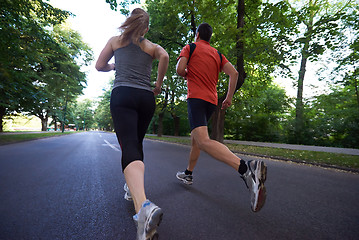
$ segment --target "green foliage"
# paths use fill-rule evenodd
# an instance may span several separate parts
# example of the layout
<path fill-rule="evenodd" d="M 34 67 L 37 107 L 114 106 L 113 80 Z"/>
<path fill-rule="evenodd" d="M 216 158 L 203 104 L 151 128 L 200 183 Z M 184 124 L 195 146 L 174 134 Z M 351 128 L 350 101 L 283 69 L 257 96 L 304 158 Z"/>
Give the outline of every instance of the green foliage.
<path fill-rule="evenodd" d="M 110 4 L 110 8 L 113 10 L 117 11 L 118 8 L 118 6 L 121 13 L 122 14 L 126 16 L 129 15 L 130 12 L 128 8 L 129 8 L 129 5 L 134 4 L 139 4 L 140 2 L 140 0 L 136 0 L 122 1 L 117 2 L 117 0 L 106 0 L 106 2 Z"/>
<path fill-rule="evenodd" d="M 110 104 L 111 90 L 108 90 L 104 92 L 104 93 L 100 98 L 98 105 L 95 111 L 95 115 L 94 117 L 97 124 L 98 128 L 103 130 L 110 131 L 114 129 L 114 127 L 110 110 Z"/>
<path fill-rule="evenodd" d="M 243 29 L 237 29 L 237 1 L 233 0 L 224 1 L 206 0 L 197 1 L 147 0 L 146 5 L 150 18 L 150 30 L 146 36 L 150 40 L 164 47 L 170 56 L 169 70 L 161 93 L 157 98 L 157 108 L 149 132 L 155 133 L 162 123 L 164 135 L 171 135 L 179 132 L 179 136 L 189 134 L 185 99 L 186 95 L 186 82 L 175 74 L 175 69 L 178 55 L 183 47 L 194 40 L 194 31 L 200 23 L 207 22 L 212 25 L 214 32 L 210 44 L 218 49 L 236 66 L 238 51 L 237 41 L 243 41 L 244 45 L 243 53 L 247 78 L 241 89 L 235 94 L 232 106 L 226 111 L 225 134 L 228 138 L 257 141 L 287 142 L 298 143 L 296 116 L 300 116 L 302 125 L 300 143 L 307 144 L 353 147 L 359 146 L 358 121 L 359 104 L 358 57 L 358 7 L 350 1 L 245 1 L 245 24 Z M 311 67 L 310 63 L 319 60 L 328 50 L 332 51 L 332 58 L 338 65 L 333 74 L 324 79 L 335 83 L 330 93 L 317 96 L 309 101 L 300 97 L 302 113 L 298 115 L 294 107 L 295 99 L 288 98 L 283 90 L 272 83 L 273 73 L 277 72 L 293 79 L 297 78 L 297 72 L 292 72 L 290 68 L 300 60 L 308 63 L 307 68 Z M 227 93 L 228 78 L 221 73 L 217 89 L 220 97 Z M 152 81 L 156 80 L 157 62 L 154 62 Z M 131 1 L 121 1 L 127 8 Z M 303 80 L 306 69 L 302 68 L 299 73 L 303 73 Z M 175 124 L 179 117 L 179 127 Z"/>
<path fill-rule="evenodd" d="M 308 130 L 312 132 L 312 144 L 318 145 L 331 146 L 346 147 L 357 148 L 359 145 L 359 139 L 358 135 L 359 131 L 359 110 L 354 91 L 348 87 L 343 88 L 339 88 L 329 94 L 324 94 L 317 97 L 311 104 L 310 111 L 306 114 L 312 114 L 307 118 L 311 119 Z"/>
<path fill-rule="evenodd" d="M 297 16 L 297 31 L 290 33 L 291 38 L 295 39 L 294 44 L 289 45 L 291 52 L 295 51 L 300 52 L 300 67 L 297 82 L 298 89 L 296 103 L 296 113 L 294 134 L 296 135 L 291 138 L 296 140 L 297 143 L 304 143 L 308 140 L 304 136 L 308 134 L 305 128 L 305 123 L 308 119 L 304 119 L 304 110 L 303 89 L 306 70 L 309 66 L 309 61 L 313 62 L 318 61 L 323 54 L 329 50 L 339 49 L 341 43 L 346 37 L 345 31 L 343 31 L 343 20 L 349 11 L 349 15 L 356 4 L 352 1 L 328 1 L 324 0 L 314 1 L 291 1 L 287 0 L 286 3 L 290 8 L 293 15 Z"/>
<path fill-rule="evenodd" d="M 23 97 L 30 97 L 36 93 L 36 87 L 32 83 L 37 76 L 37 70 L 42 61 L 42 57 L 38 50 L 47 47 L 52 48 L 55 44 L 45 29 L 50 26 L 63 22 L 71 13 L 59 10 L 44 2 L 39 0 L 26 0 L 22 1 L 16 0 L 12 1 L 6 0 L 1 2 L 0 12 L 1 18 L 0 26 L 1 32 L 0 44 L 7 47 L 2 47 L 0 51 L 0 77 L 1 81 L 0 88 L 0 106 L 9 110 L 7 112 L 21 108 L 22 100 Z"/>
<path fill-rule="evenodd" d="M 83 99 L 85 100 L 79 101 L 77 102 L 72 111 L 73 111 L 73 115 L 75 119 L 74 120 L 78 125 L 80 130 L 87 130 L 92 129 L 97 127 L 96 124 L 94 116 L 94 112 L 93 107 L 94 103 L 92 100 L 88 99 Z"/>
<path fill-rule="evenodd" d="M 283 121 L 289 113 L 290 105 L 290 100 L 285 94 L 284 90 L 275 85 L 270 85 L 269 87 L 261 89 L 256 95 L 242 95 L 240 100 L 236 98 L 231 111 L 228 112 L 226 116 L 225 127 L 225 131 L 227 135 L 227 138 L 238 139 L 243 139 L 251 141 L 264 141 L 280 142 L 284 140 L 284 130 L 282 126 Z"/>
<path fill-rule="evenodd" d="M 86 75 L 80 71 L 80 67 L 89 63 L 92 59 L 92 52 L 86 44 L 82 42 L 81 36 L 76 32 L 66 27 L 63 23 L 71 13 L 53 7 L 49 4 L 40 0 L 34 0 L 16 1 L 5 1 L 5 5 L 1 7 L 1 23 L 0 28 L 2 32 L 1 45 L 6 47 L 0 49 L 0 107 L 5 109 L 5 114 L 23 111 L 38 116 L 46 126 L 48 115 L 65 120 L 67 103 L 74 100 L 81 93 L 86 83 Z"/>

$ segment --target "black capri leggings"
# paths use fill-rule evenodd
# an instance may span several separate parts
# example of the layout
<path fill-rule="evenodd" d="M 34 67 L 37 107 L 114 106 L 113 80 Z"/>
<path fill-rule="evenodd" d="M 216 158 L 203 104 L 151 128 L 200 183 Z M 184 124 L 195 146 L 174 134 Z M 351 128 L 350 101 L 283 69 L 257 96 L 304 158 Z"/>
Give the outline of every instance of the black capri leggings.
<path fill-rule="evenodd" d="M 117 87 L 112 90 L 111 96 L 110 107 L 116 135 L 122 150 L 122 171 L 132 162 L 136 160 L 141 160 L 142 162 L 144 158 L 143 149 L 143 140 L 148 127 L 155 111 L 155 100 L 153 92 L 146 90 L 129 87 Z"/>

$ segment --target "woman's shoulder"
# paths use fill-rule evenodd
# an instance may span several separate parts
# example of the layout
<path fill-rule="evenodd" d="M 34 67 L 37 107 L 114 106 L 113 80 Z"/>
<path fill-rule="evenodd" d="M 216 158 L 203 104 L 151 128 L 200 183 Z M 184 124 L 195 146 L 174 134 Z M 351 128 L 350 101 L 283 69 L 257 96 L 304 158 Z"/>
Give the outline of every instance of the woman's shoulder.
<path fill-rule="evenodd" d="M 155 47 L 158 45 L 152 42 L 146 38 L 143 38 L 141 42 L 140 41 L 141 45 L 143 43 L 148 46 L 151 47 Z"/>
<path fill-rule="evenodd" d="M 154 57 L 154 54 L 157 44 L 152 43 L 151 41 L 145 38 L 140 42 L 140 46 L 142 50 L 153 57 Z"/>
<path fill-rule="evenodd" d="M 109 41 L 111 44 L 113 51 L 115 51 L 115 50 L 126 46 L 130 44 L 130 42 L 122 40 L 121 35 L 119 36 L 115 36 L 111 37 Z"/>

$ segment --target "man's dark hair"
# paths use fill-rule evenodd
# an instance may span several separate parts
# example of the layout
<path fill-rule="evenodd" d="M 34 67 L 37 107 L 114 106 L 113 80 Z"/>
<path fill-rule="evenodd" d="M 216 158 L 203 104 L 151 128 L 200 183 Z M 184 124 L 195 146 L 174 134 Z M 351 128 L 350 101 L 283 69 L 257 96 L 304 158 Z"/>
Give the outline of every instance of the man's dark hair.
<path fill-rule="evenodd" d="M 203 23 L 199 25 L 196 31 L 196 33 L 199 33 L 199 37 L 203 40 L 208 41 L 206 42 L 210 42 L 211 37 L 213 32 L 212 27 L 207 23 Z"/>

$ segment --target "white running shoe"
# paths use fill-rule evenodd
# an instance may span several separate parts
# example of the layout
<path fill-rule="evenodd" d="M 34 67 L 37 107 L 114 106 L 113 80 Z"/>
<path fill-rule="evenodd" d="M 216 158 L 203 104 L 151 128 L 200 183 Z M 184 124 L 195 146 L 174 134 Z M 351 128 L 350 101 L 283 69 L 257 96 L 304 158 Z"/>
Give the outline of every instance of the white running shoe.
<path fill-rule="evenodd" d="M 139 212 L 135 215 L 133 217 L 137 227 L 137 236 L 136 240 L 147 240 L 152 239 L 152 238 L 156 233 L 157 228 L 161 222 L 163 215 L 162 209 L 147 199 L 142 205 L 142 206 Z"/>
<path fill-rule="evenodd" d="M 246 162 L 248 169 L 246 173 L 241 176 L 250 192 L 251 203 L 251 207 L 252 211 L 256 212 L 260 210 L 263 206 L 265 202 L 266 198 L 266 189 L 264 185 L 264 183 L 266 180 L 267 168 L 264 163 L 263 161 L 257 161 L 254 160 Z"/>
<path fill-rule="evenodd" d="M 127 185 L 127 183 L 124 184 L 124 189 L 125 193 L 124 198 L 125 199 L 128 201 L 132 201 L 133 200 L 129 189 Z"/>
<path fill-rule="evenodd" d="M 194 184 L 193 183 L 193 176 L 191 175 L 186 175 L 185 172 L 177 172 L 176 177 L 184 183 L 188 185 Z"/>

